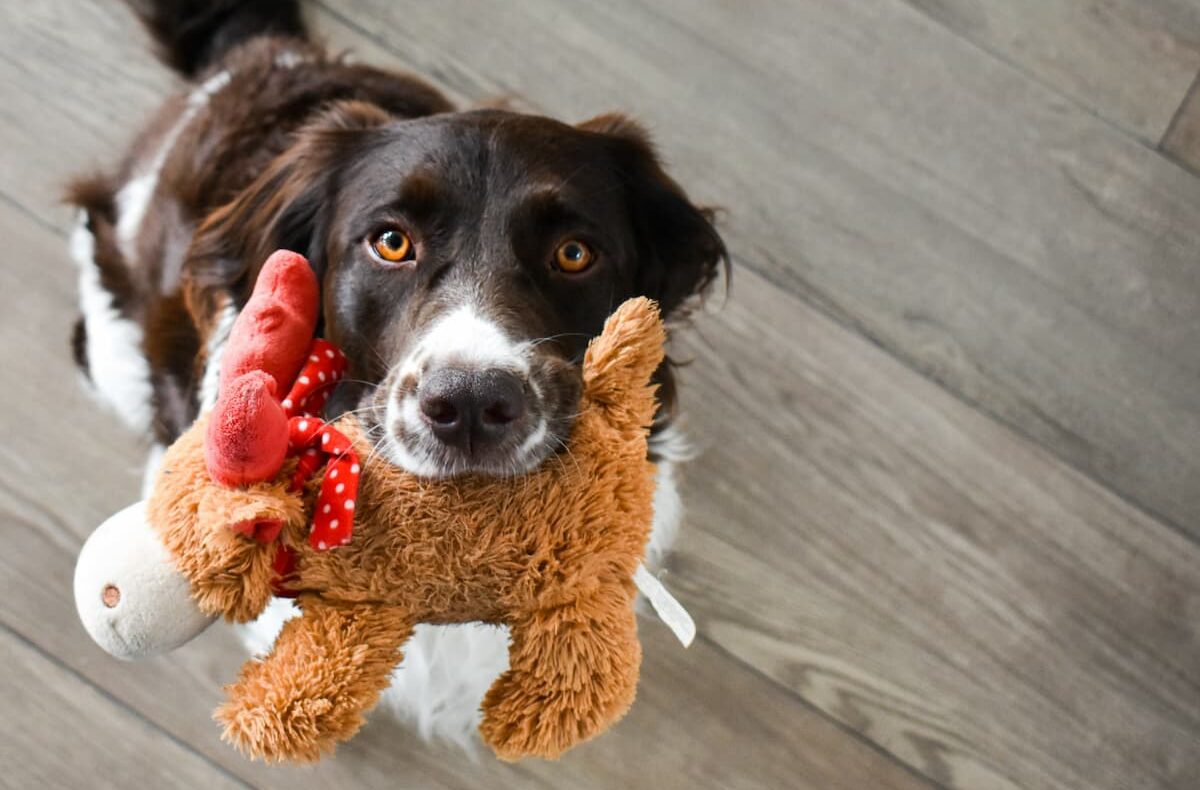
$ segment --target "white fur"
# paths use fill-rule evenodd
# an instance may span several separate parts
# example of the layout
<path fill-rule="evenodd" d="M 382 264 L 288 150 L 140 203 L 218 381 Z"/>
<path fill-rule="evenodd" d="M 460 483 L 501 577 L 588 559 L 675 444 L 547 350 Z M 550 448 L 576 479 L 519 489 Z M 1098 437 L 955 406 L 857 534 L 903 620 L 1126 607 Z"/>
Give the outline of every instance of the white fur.
<path fill-rule="evenodd" d="M 383 693 L 380 707 L 414 726 L 424 738 L 446 740 L 472 751 L 477 744 L 477 729 L 481 717 L 480 706 L 483 696 L 494 681 L 508 666 L 508 628 L 474 623 L 448 626 L 420 625 L 404 647 L 404 660 L 393 674 L 391 686 Z M 652 564 L 663 556 L 677 532 L 682 511 L 676 487 L 673 463 L 665 460 L 658 465 L 657 487 L 654 499 L 654 521 L 647 549 L 647 561 Z M 298 612 L 289 600 L 276 599 L 257 621 L 236 627 L 243 642 L 255 655 L 268 651 L 283 623 Z M 639 612 L 648 613 L 649 607 L 639 606 Z"/>
<path fill-rule="evenodd" d="M 394 438 L 394 431 L 388 430 L 385 434 L 380 449 L 382 455 L 395 465 L 413 474 L 430 477 L 439 475 L 442 471 L 441 466 L 419 448 L 410 448 Z M 412 395 L 405 396 L 403 405 L 397 407 L 397 397 L 389 395 L 386 408 L 385 425 L 391 426 L 401 423 L 411 426 L 422 432 L 426 431 L 415 414 L 417 407 L 416 397 Z"/>
<path fill-rule="evenodd" d="M 472 304 L 466 303 L 455 308 L 434 322 L 401 366 L 400 377 L 419 374 L 430 366 L 456 366 L 478 369 L 500 368 L 523 374 L 529 373 L 529 362 L 526 352 L 529 344 L 513 342 L 496 323 L 482 315 Z"/>
<path fill-rule="evenodd" d="M 132 263 L 138 260 L 136 242 L 149 207 L 157 190 L 162 170 L 176 143 L 184 131 L 213 98 L 232 82 L 234 75 L 227 69 L 214 74 L 192 89 L 186 98 L 185 109 L 163 138 L 147 166 L 122 186 L 116 196 L 118 218 L 116 227 L 118 246 L 126 260 Z M 274 63 L 277 68 L 290 69 L 308 62 L 309 58 L 290 51 L 284 51 L 275 56 Z"/>
<path fill-rule="evenodd" d="M 143 500 L 148 499 L 152 491 L 167 448 L 163 445 L 156 442 L 151 447 L 148 453 L 144 468 L 141 489 L 141 496 Z"/>
<path fill-rule="evenodd" d="M 150 172 L 133 178 L 125 183 L 117 193 L 115 197 L 117 212 L 116 234 L 119 249 L 124 259 L 131 262 L 138 260 L 136 241 L 149 206 L 157 187 L 162 162 L 156 161 Z M 173 140 L 174 131 L 167 137 Z"/>
<path fill-rule="evenodd" d="M 283 51 L 276 55 L 274 59 L 274 63 L 276 67 L 284 69 L 291 69 L 304 63 L 309 62 L 309 58 L 292 51 Z"/>
<path fill-rule="evenodd" d="M 646 564 L 652 569 L 660 565 L 676 538 L 683 514 L 683 505 L 678 489 L 676 474 L 677 466 L 693 458 L 696 453 L 676 421 L 649 437 L 650 450 L 658 459 L 655 490 L 653 499 L 654 523 L 646 551 Z"/>
<path fill-rule="evenodd" d="M 653 497 L 654 520 L 652 530 L 646 547 L 645 562 L 650 568 L 656 568 L 661 564 L 676 539 L 683 515 L 683 505 L 678 490 L 674 463 L 664 460 L 657 465 L 655 491 Z"/>
<path fill-rule="evenodd" d="M 127 261 L 134 262 L 138 260 L 136 242 L 147 212 L 157 189 L 162 170 L 179 137 L 195 117 L 221 89 L 228 85 L 233 77 L 228 71 L 221 71 L 193 89 L 187 98 L 186 108 L 164 137 L 146 169 L 125 183 L 116 195 L 118 219 L 116 229 L 119 248 Z"/>
<path fill-rule="evenodd" d="M 394 376 L 385 411 L 386 426 L 403 425 L 406 434 L 420 437 L 417 446 L 407 446 L 395 438 L 401 431 L 389 430 L 380 449 L 390 462 L 414 474 L 433 477 L 445 475 L 449 471 L 436 461 L 431 450 L 438 442 L 420 415 L 416 393 L 410 390 L 400 398 L 398 390 L 407 380 L 418 380 L 428 369 L 449 366 L 478 370 L 503 369 L 527 378 L 530 368 L 529 355 L 532 343 L 512 341 L 498 324 L 483 315 L 468 301 L 453 309 L 433 323 L 399 367 L 398 374 Z M 535 464 L 539 458 L 549 429 L 544 418 L 534 427 L 518 449 L 514 464 L 518 471 Z M 536 382 L 529 378 L 534 397 L 540 397 Z"/>
<path fill-rule="evenodd" d="M 692 460 L 696 455 L 696 451 L 681 426 L 683 422 L 676 420 L 651 435 L 649 439 L 649 448 L 652 454 L 670 463 L 679 464 Z"/>
<path fill-rule="evenodd" d="M 112 295 L 103 287 L 94 257 L 94 237 L 87 227 L 87 216 L 82 212 L 70 238 L 70 252 L 79 269 L 79 300 L 87 337 L 86 346 L 89 376 L 94 392 L 128 427 L 144 433 L 150 431 L 153 415 L 150 369 L 143 352 L 143 332 L 138 324 L 121 315 L 115 306 Z"/>
<path fill-rule="evenodd" d="M 477 744 L 476 731 L 480 721 L 480 706 L 483 696 L 494 680 L 508 668 L 509 633 L 506 627 L 471 623 L 452 626 L 417 625 L 413 636 L 404 647 L 404 660 L 393 674 L 391 686 L 381 696 L 384 709 L 413 726 L 423 738 L 447 740 L 471 751 Z"/>
<path fill-rule="evenodd" d="M 201 414 L 211 410 L 216 402 L 219 389 L 219 373 L 224 350 L 238 312 L 230 300 L 220 310 L 216 324 L 206 342 L 206 361 L 200 387 L 199 404 Z"/>

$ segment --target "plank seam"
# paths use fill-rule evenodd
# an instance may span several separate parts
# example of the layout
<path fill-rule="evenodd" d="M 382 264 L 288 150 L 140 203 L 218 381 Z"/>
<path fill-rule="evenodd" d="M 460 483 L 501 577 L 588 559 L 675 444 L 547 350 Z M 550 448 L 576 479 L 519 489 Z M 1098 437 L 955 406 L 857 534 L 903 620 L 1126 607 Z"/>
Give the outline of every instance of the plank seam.
<path fill-rule="evenodd" d="M 1102 114 L 1097 110 L 1083 103 L 1081 99 L 1067 93 L 1010 58 L 980 42 L 967 37 L 911 0 L 892 0 L 895 4 L 905 7 L 911 12 L 919 15 L 971 48 L 1008 67 L 1026 79 L 1076 107 L 1122 135 L 1135 141 L 1143 147 L 1157 151 L 1157 144 L 1152 138 L 1148 138 L 1124 126 L 1117 121 Z"/>
<path fill-rule="evenodd" d="M 1170 154 L 1166 147 L 1168 140 L 1172 135 L 1191 101 L 1195 96 L 1200 80 L 1200 71 L 1198 71 L 1175 110 L 1158 144 L 1158 150 Z"/>
<path fill-rule="evenodd" d="M 0 630 L 11 636 L 24 646 L 33 651 L 59 670 L 67 673 L 95 691 L 106 700 L 163 735 L 172 743 L 195 756 L 226 778 L 241 786 L 252 790 L 253 786 L 227 768 L 144 715 L 143 713 L 109 691 L 82 674 L 5 622 L 0 619 Z"/>
<path fill-rule="evenodd" d="M 799 706 L 831 724 L 840 731 L 900 768 L 915 778 L 939 790 L 951 790 L 951 787 L 940 782 L 922 771 L 916 766 L 908 762 L 862 732 L 857 730 L 808 700 L 800 693 L 765 673 L 758 667 L 736 656 L 704 633 L 698 633 L 697 639 L 704 642 L 731 661 L 746 668 L 751 673 L 781 691 L 796 702 Z"/>
<path fill-rule="evenodd" d="M 1175 111 L 1166 130 L 1159 142 L 1157 149 L 1164 158 L 1192 174 L 1200 175 L 1200 169 L 1184 160 L 1170 146 L 1170 140 L 1182 118 L 1200 90 L 1200 71 L 1198 71 Z"/>
<path fill-rule="evenodd" d="M 11 207 L 20 214 L 30 220 L 36 225 L 46 230 L 56 237 L 65 240 L 67 236 L 66 231 L 45 220 L 18 199 L 0 188 L 0 201 Z"/>
<path fill-rule="evenodd" d="M 867 328 L 836 308 L 819 289 L 810 286 L 807 292 L 793 287 L 791 283 L 780 277 L 769 267 L 756 264 L 750 256 L 732 255 L 736 268 L 743 267 L 847 331 L 865 340 L 872 346 L 894 359 L 911 372 L 945 392 L 977 414 L 1003 427 L 1022 440 L 1042 449 L 1063 466 L 1116 497 L 1120 501 L 1144 516 L 1181 536 L 1193 545 L 1200 546 L 1200 536 L 1194 536 L 1180 523 L 1146 503 L 1114 487 L 1090 471 L 1078 465 L 1003 415 L 985 406 L 923 368 L 917 359 L 886 344 Z"/>
<path fill-rule="evenodd" d="M 1139 499 L 1114 487 L 1091 471 L 1080 466 L 1006 417 L 996 412 L 925 370 L 916 358 L 890 347 L 860 324 L 838 311 L 820 290 L 806 283 L 808 291 L 797 289 L 773 273 L 768 267 L 754 265 L 750 258 L 737 254 L 737 262 L 846 330 L 866 339 L 873 346 L 891 357 L 923 379 L 935 385 L 975 412 L 1006 428 L 1014 434 L 1042 449 L 1064 466 L 1073 470 L 1087 480 L 1116 496 L 1119 500 L 1145 516 L 1162 524 L 1194 544 L 1200 546 L 1200 536 L 1194 536 L 1178 522 Z M 963 37 L 947 25 L 906 0 L 893 0 L 978 51 L 1002 64 L 1054 95 L 1074 105 L 1120 135 L 1153 152 L 1159 158 L 1193 177 L 1196 172 L 1157 148 L 1156 144 L 1125 129 L 1029 73 L 1006 58 L 977 43 Z M 324 0 L 309 0 L 312 6 L 319 8 L 352 30 L 407 63 L 403 51 L 330 8 Z M 657 17 L 666 20 L 652 5 L 650 11 Z M 1194 82 L 1200 83 L 1200 74 Z"/>

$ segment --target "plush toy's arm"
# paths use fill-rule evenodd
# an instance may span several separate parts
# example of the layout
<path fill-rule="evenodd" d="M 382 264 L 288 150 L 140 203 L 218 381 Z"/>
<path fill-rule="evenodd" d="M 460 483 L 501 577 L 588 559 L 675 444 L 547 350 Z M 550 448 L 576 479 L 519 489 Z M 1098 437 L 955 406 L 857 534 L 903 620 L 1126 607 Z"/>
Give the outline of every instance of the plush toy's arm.
<path fill-rule="evenodd" d="M 635 589 L 629 576 L 565 598 L 561 597 L 511 621 L 510 668 L 491 687 L 483 700 L 482 736 L 501 759 L 514 760 L 530 755 L 552 758 L 608 728 L 627 711 L 635 696 L 641 653 L 633 604 Z M 655 303 L 643 297 L 625 301 L 606 322 L 602 334 L 589 344 L 583 367 L 583 408 L 598 408 L 607 424 L 624 435 L 626 446 L 614 452 L 627 452 L 630 463 L 645 464 L 644 443 L 656 406 L 651 377 L 664 358 L 665 331 Z M 639 525 L 629 532 L 632 545 L 624 547 L 632 561 L 641 554 L 645 534 Z M 645 522 L 650 521 L 650 488 L 643 489 Z M 635 477 L 644 467 L 632 468 L 629 483 L 637 490 Z"/>
<path fill-rule="evenodd" d="M 379 605 L 335 605 L 309 595 L 299 599 L 303 615 L 286 623 L 269 655 L 260 661 L 247 662 L 237 682 L 227 688 L 229 700 L 217 710 L 215 717 L 225 725 L 224 738 L 245 753 L 272 762 L 283 760 L 310 762 L 333 750 L 337 743 L 351 737 L 362 726 L 364 713 L 374 706 L 402 655 L 400 649 L 413 631 L 412 617 L 398 609 Z"/>
<path fill-rule="evenodd" d="M 612 585 L 569 605 L 534 612 L 511 625 L 510 669 L 497 679 L 484 698 L 481 735 L 501 759 L 514 760 L 533 755 L 552 759 L 606 729 L 623 716 L 634 700 L 641 656 L 632 601 L 633 591 L 626 586 Z"/>
<path fill-rule="evenodd" d="M 610 423 L 620 430 L 643 434 L 647 430 L 654 415 L 656 404 L 651 378 L 664 358 L 665 330 L 655 303 L 643 296 L 626 300 L 606 321 L 603 332 L 589 344 L 583 366 L 584 400 L 593 402 L 605 410 Z"/>

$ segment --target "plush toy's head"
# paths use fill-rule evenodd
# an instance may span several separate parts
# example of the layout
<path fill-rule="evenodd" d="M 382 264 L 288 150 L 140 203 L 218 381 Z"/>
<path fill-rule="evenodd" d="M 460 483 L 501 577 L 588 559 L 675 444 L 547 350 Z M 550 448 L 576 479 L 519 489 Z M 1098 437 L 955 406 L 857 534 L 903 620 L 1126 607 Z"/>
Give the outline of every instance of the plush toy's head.
<path fill-rule="evenodd" d="M 646 458 L 646 438 L 655 407 L 651 377 L 663 357 L 664 332 L 653 302 L 639 298 L 622 304 L 587 352 L 580 412 L 566 449 L 523 478 L 419 479 L 374 455 L 352 417 L 327 425 L 311 414 L 276 415 L 287 404 L 282 381 L 245 368 L 223 393 L 217 407 L 168 450 L 146 516 L 195 602 L 196 621 L 182 629 L 199 628 L 206 615 L 242 621 L 256 617 L 275 593 L 295 594 L 304 615 L 286 625 L 269 657 L 247 664 L 218 715 L 230 740 L 249 753 L 269 759 L 313 760 L 355 731 L 391 675 L 414 624 L 480 621 L 510 626 L 510 668 L 486 695 L 481 733 L 501 757 L 552 756 L 610 726 L 632 703 L 640 660 L 633 609 L 633 577 L 643 556 L 652 514 L 653 468 Z M 82 571 L 77 576 L 77 597 L 103 599 L 102 574 Z M 274 426 L 246 441 L 245 420 L 259 421 L 267 411 Z M 252 313 L 233 330 L 265 332 Z M 237 463 L 226 464 L 220 442 L 237 447 Z M 174 645 L 173 639 L 123 639 L 123 643 Z M 269 283 L 255 293 L 271 304 Z M 292 364 L 274 359 L 275 370 Z"/>

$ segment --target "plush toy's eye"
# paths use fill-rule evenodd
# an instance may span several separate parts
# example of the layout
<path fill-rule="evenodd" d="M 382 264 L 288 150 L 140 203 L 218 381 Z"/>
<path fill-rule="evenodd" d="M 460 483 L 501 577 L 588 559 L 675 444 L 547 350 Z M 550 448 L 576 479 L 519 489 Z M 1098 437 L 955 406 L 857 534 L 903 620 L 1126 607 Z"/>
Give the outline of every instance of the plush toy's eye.
<path fill-rule="evenodd" d="M 562 271 L 569 273 L 579 273 L 588 268 L 593 262 L 595 257 L 590 247 L 580 241 L 572 239 L 564 242 L 558 246 L 555 252 L 555 265 Z"/>
<path fill-rule="evenodd" d="M 375 235 L 370 242 L 370 247 L 375 256 L 385 263 L 394 264 L 415 260 L 415 247 L 407 234 L 397 229 L 389 229 Z"/>

